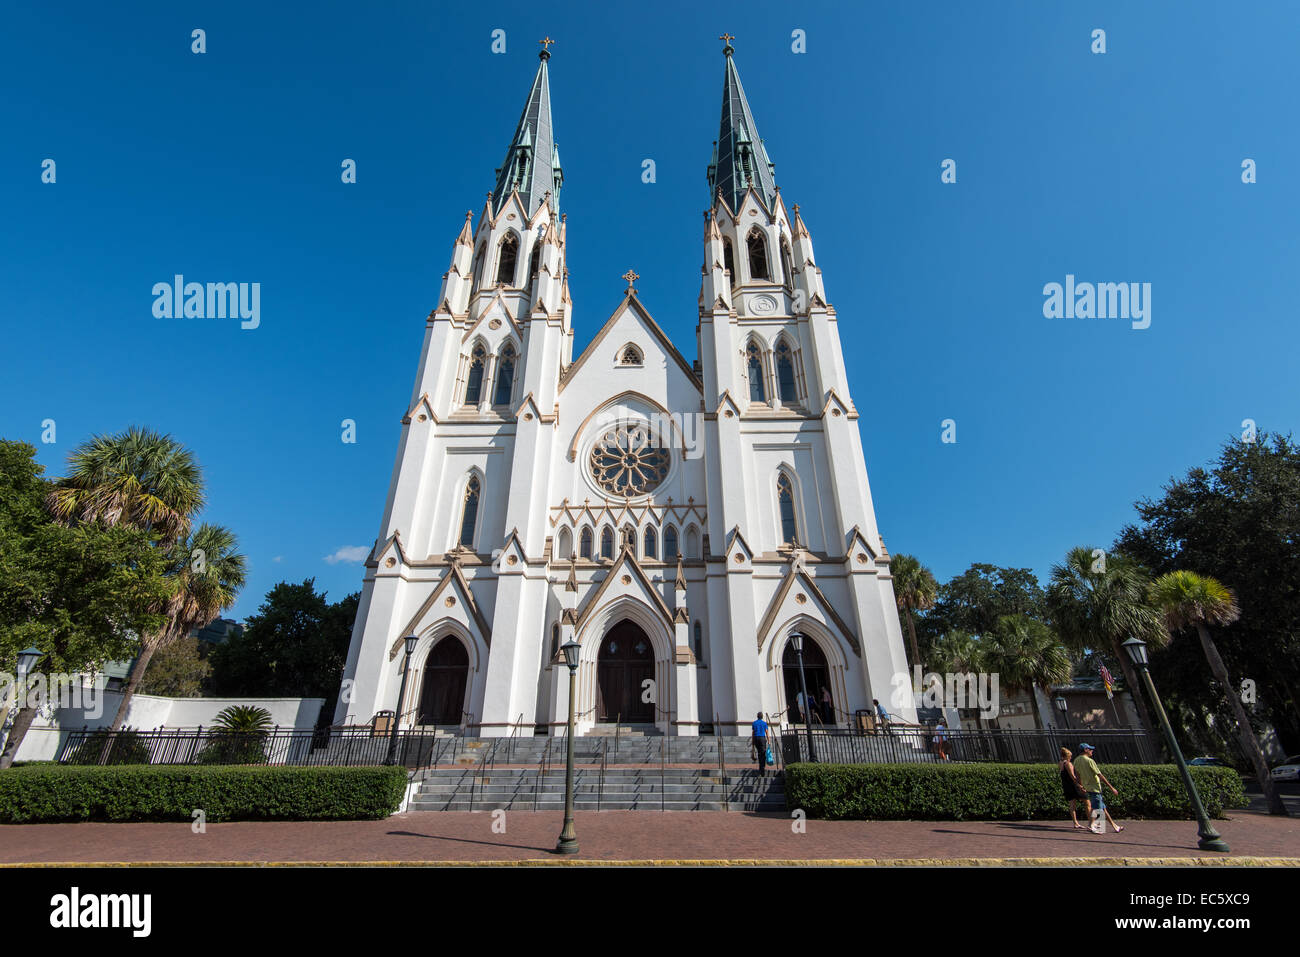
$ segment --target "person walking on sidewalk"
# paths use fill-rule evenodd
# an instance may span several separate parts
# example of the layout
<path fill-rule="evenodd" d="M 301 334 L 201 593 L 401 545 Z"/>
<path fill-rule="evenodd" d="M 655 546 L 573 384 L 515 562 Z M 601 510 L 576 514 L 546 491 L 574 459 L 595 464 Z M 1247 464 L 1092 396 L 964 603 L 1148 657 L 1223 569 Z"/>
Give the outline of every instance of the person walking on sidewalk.
<path fill-rule="evenodd" d="M 767 761 L 768 739 L 768 724 L 763 719 L 763 714 L 759 712 L 756 719 L 752 724 L 752 750 L 756 752 L 759 778 L 765 776 Z"/>
<path fill-rule="evenodd" d="M 1061 759 L 1059 766 L 1062 785 L 1065 797 L 1068 803 L 1074 829 L 1085 829 L 1084 825 L 1079 822 L 1076 811 L 1076 806 L 1079 801 L 1083 801 L 1087 812 L 1087 816 L 1090 820 L 1091 814 L 1091 803 L 1080 781 L 1072 760 L 1073 754 L 1068 748 L 1060 747 Z"/>
<path fill-rule="evenodd" d="M 1091 829 L 1094 833 L 1104 833 L 1105 827 L 1103 820 L 1108 821 L 1117 833 L 1125 829 L 1116 824 L 1105 805 L 1101 791 L 1103 783 L 1116 797 L 1118 792 L 1101 772 L 1093 757 L 1095 749 L 1091 744 L 1083 743 L 1079 745 L 1082 754 L 1074 763 L 1079 782 L 1088 796 L 1092 820 Z"/>

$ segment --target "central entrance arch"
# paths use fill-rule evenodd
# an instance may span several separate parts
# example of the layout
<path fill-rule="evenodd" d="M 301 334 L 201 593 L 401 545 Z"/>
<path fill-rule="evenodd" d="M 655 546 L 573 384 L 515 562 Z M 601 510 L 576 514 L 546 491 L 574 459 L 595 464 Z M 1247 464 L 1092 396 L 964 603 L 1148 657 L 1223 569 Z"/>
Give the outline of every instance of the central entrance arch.
<path fill-rule="evenodd" d="M 784 681 L 785 699 L 788 704 L 788 713 L 792 722 L 804 723 L 810 718 L 813 724 L 835 725 L 834 700 L 828 706 L 824 701 L 824 692 L 831 687 L 830 672 L 825 655 L 816 641 L 805 638 L 803 645 L 803 670 L 806 681 L 808 695 L 813 698 L 813 708 L 807 709 L 803 706 L 798 656 L 791 641 L 787 643 L 782 656 L 782 670 Z"/>
<path fill-rule="evenodd" d="M 654 721 L 654 695 L 648 695 L 653 700 L 645 701 L 644 682 L 655 678 L 654 651 L 650 640 L 642 628 L 628 619 L 622 619 L 609 630 L 602 641 L 597 658 L 597 722 L 650 723 Z"/>
<path fill-rule="evenodd" d="M 468 672 L 469 659 L 465 646 L 453 636 L 447 636 L 437 642 L 426 658 L 419 711 L 418 724 L 423 725 L 457 725 L 461 723 Z"/>

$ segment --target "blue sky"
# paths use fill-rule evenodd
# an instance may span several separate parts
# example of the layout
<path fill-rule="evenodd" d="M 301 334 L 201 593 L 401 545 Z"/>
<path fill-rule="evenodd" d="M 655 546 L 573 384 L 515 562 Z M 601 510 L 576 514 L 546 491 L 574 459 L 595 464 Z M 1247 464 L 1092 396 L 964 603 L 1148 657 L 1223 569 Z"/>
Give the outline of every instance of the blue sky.
<path fill-rule="evenodd" d="M 234 528 L 250 561 L 250 584 L 230 615 L 246 617 L 275 582 L 313 577 L 336 598 L 361 587 L 361 563 L 325 561 L 343 547 L 369 546 L 377 531 L 423 331 L 466 209 L 480 209 L 524 101 L 542 35 L 556 38 L 550 70 L 580 349 L 621 300 L 621 273 L 634 266 L 643 302 L 693 360 L 706 168 L 717 127 L 723 68 L 719 33 L 736 33 L 737 64 L 787 202 L 800 203 L 839 319 L 880 525 L 890 550 L 916 553 L 944 580 L 977 560 L 1047 571 L 1072 544 L 1109 543 L 1141 497 L 1209 457 L 1249 417 L 1267 430 L 1293 431 L 1300 405 L 1295 381 L 1300 135 L 1291 113 L 1300 83 L 1300 5 L 1251 3 L 603 4 L 318 4 L 6 4 L 0 15 L 0 317 L 0 436 L 33 442 L 51 475 L 88 436 L 140 424 L 172 433 L 196 451 L 208 479 L 207 519 Z M 235 321 L 155 319 L 150 288 L 178 272 L 193 280 L 261 282 L 261 327 L 244 332 Z M 1140 331 L 1119 320 L 1044 319 L 1042 286 L 1077 279 L 1152 283 L 1152 326 Z M 358 183 L 340 183 L 342 159 L 358 161 Z M 1258 183 L 1241 183 L 1242 159 L 1257 161 Z M 193 28 L 207 31 L 207 53 L 190 53 Z M 957 160 L 957 183 L 940 183 L 940 163 Z M 57 442 L 40 445 L 42 420 L 56 420 Z M 357 421 L 357 443 L 340 442 L 342 419 Z M 642 159 L 655 159 L 657 183 L 641 183 Z M 957 443 L 939 441 L 945 418 L 957 421 Z M 1093 29 L 1106 30 L 1106 53 L 1090 53 Z M 57 183 L 41 183 L 43 159 L 56 160 Z M 507 53 L 490 52 L 495 28 L 506 30 Z M 793 30 L 806 31 L 807 53 L 791 52 Z"/>

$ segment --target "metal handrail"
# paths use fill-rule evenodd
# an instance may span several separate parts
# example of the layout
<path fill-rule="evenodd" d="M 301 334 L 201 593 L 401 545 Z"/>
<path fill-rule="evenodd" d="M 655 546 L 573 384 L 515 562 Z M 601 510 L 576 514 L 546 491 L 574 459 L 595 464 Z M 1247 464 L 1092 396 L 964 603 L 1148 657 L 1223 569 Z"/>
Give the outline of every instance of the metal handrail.
<path fill-rule="evenodd" d="M 548 736 L 545 748 L 539 760 L 538 774 L 535 785 L 534 800 L 534 811 L 537 811 L 540 789 L 545 776 L 551 747 L 554 740 L 554 736 Z"/>
<path fill-rule="evenodd" d="M 601 755 L 597 802 L 597 811 L 601 810 L 603 801 L 603 792 L 607 762 L 607 751 L 608 741 L 606 740 L 601 742 Z"/>
<path fill-rule="evenodd" d="M 665 735 L 661 740 L 660 784 L 661 802 L 661 812 L 666 811 L 665 802 L 665 781 L 666 759 L 666 746 L 668 738 Z"/>
<path fill-rule="evenodd" d="M 720 733 L 720 716 L 715 712 L 714 726 L 720 763 L 723 788 L 724 810 L 729 811 L 729 785 L 726 765 L 725 744 Z"/>
<path fill-rule="evenodd" d="M 516 734 L 522 725 L 524 713 L 521 712 L 516 722 L 512 723 L 507 746 L 507 763 L 511 763 L 513 756 L 513 745 Z"/>

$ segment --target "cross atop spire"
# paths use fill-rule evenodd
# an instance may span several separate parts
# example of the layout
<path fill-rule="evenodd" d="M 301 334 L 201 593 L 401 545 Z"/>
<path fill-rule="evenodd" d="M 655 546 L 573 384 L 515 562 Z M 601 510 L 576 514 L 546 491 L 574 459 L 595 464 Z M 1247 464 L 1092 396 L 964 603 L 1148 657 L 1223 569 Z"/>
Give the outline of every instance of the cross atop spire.
<path fill-rule="evenodd" d="M 731 35 L 724 33 L 720 38 L 726 42 L 724 53 L 726 57 L 720 128 L 713 159 L 708 168 L 708 180 L 713 194 L 722 194 L 734 212 L 738 209 L 747 189 L 753 187 L 769 207 L 774 205 L 776 196 L 774 167 L 767 154 L 745 95 L 732 53 Z"/>
<path fill-rule="evenodd" d="M 630 269 L 621 276 L 628 284 L 626 292 L 629 293 L 635 292 L 633 284 L 640 276 Z"/>
<path fill-rule="evenodd" d="M 499 212 L 513 190 L 518 191 L 527 215 L 531 216 L 545 200 L 549 190 L 553 210 L 558 211 L 560 189 L 563 177 L 553 132 L 547 63 L 550 57 L 549 45 L 555 43 L 548 37 L 541 41 L 540 63 L 505 159 L 497 174 L 497 182 L 492 194 L 493 213 Z"/>
<path fill-rule="evenodd" d="M 722 34 L 718 38 L 724 41 L 724 55 L 729 56 L 735 51 L 731 44 L 730 41 L 735 38 L 734 35 L 727 33 Z"/>

